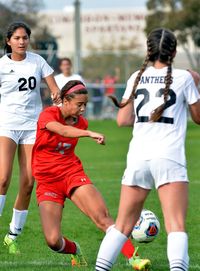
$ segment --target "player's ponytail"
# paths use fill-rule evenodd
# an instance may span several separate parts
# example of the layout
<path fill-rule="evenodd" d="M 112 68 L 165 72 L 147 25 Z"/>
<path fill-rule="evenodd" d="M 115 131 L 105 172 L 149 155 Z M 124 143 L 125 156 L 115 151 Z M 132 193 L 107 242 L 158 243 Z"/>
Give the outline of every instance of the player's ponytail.
<path fill-rule="evenodd" d="M 122 108 L 124 107 L 131 102 L 133 102 L 133 101 L 135 97 L 135 92 L 138 85 L 140 81 L 141 77 L 147 66 L 149 61 L 149 56 L 148 53 L 143 64 L 140 70 L 137 75 L 136 79 L 135 79 L 132 91 L 130 96 L 128 100 L 124 103 L 120 103 L 115 96 L 111 95 L 108 96 L 118 108 Z"/>
<path fill-rule="evenodd" d="M 158 59 L 161 63 L 167 64 L 168 68 L 167 69 L 167 74 L 165 78 L 164 99 L 163 103 L 151 113 L 150 121 L 154 122 L 160 119 L 164 110 L 165 110 L 168 97 L 170 89 L 170 86 L 172 82 L 172 64 L 176 51 L 177 41 L 175 36 L 170 30 L 161 28 L 160 29 L 156 29 L 151 32 L 148 37 L 147 42 L 147 55 L 143 65 L 138 74 L 136 78 L 134 83 L 132 92 L 128 100 L 124 103 L 119 103 L 114 96 L 109 96 L 117 107 L 121 108 L 125 106 L 135 98 L 135 92 L 138 85 L 140 81 L 141 77 L 147 66 L 149 62 L 155 63 Z"/>
<path fill-rule="evenodd" d="M 167 74 L 165 78 L 164 99 L 163 103 L 152 112 L 151 111 L 150 121 L 153 122 L 158 121 L 162 115 L 163 111 L 165 110 L 168 97 L 170 89 L 170 86 L 172 82 L 172 64 L 174 56 L 175 56 L 176 48 L 177 43 L 176 38 L 172 32 L 170 30 L 160 28 L 162 29 L 156 29 L 151 32 L 148 38 L 151 49 L 152 48 L 151 52 L 150 61 L 154 62 L 158 60 L 162 63 L 167 64 Z"/>
<path fill-rule="evenodd" d="M 168 68 L 167 70 L 167 74 L 165 78 L 165 83 L 166 83 L 164 91 L 164 102 L 151 113 L 150 120 L 152 122 L 158 121 L 162 115 L 163 111 L 165 110 L 166 104 L 168 97 L 170 86 L 172 82 L 172 75 L 171 77 L 172 70 L 172 66 L 171 64 L 172 60 L 169 60 Z"/>
<path fill-rule="evenodd" d="M 10 39 L 14 33 L 18 28 L 24 28 L 29 38 L 30 38 L 31 34 L 31 30 L 28 25 L 23 22 L 14 22 L 12 23 L 8 26 L 8 27 L 7 31 L 5 35 L 5 41 L 4 52 L 8 54 L 13 52 L 12 51 L 11 46 L 7 43 Z"/>

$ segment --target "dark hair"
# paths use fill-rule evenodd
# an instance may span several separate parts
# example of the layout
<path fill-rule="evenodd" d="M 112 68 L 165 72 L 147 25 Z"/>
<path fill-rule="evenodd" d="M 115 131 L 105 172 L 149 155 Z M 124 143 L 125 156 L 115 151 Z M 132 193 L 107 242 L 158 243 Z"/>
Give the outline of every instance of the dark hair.
<path fill-rule="evenodd" d="M 69 100 L 73 99 L 76 95 L 83 94 L 88 94 L 88 92 L 86 88 L 84 89 L 77 90 L 69 94 L 66 93 L 72 88 L 77 85 L 81 85 L 85 87 L 85 86 L 82 81 L 76 80 L 69 80 L 71 81 L 67 82 L 61 90 L 61 94 L 60 95 L 62 102 L 65 97 L 68 101 Z"/>
<path fill-rule="evenodd" d="M 61 58 L 59 61 L 59 66 L 63 63 L 61 62 L 67 61 L 72 67 L 72 62 L 70 58 L 64 57 L 65 58 Z"/>
<path fill-rule="evenodd" d="M 14 22 L 12 23 L 8 26 L 8 27 L 7 31 L 5 35 L 5 45 L 4 49 L 5 53 L 12 53 L 11 45 L 10 47 L 7 43 L 10 39 L 14 33 L 18 28 L 24 28 L 29 38 L 30 38 L 31 34 L 31 30 L 28 25 L 23 22 Z"/>
<path fill-rule="evenodd" d="M 165 79 L 164 99 L 164 103 L 154 110 L 151 114 L 150 121 L 157 121 L 161 116 L 165 108 L 169 92 L 170 85 L 172 82 L 172 75 L 171 77 L 172 69 L 172 65 L 173 59 L 175 55 L 177 43 L 176 37 L 174 35 L 170 30 L 162 28 L 158 28 L 153 30 L 149 35 L 147 39 L 147 54 L 144 62 L 135 80 L 133 87 L 132 92 L 127 102 L 123 103 L 119 103 L 115 97 L 110 96 L 114 103 L 117 107 L 122 108 L 125 106 L 135 98 L 135 92 L 138 84 L 139 84 L 141 77 L 143 73 L 147 67 L 149 62 L 154 62 L 158 60 L 162 63 L 166 63 L 168 67 L 167 72 Z"/>

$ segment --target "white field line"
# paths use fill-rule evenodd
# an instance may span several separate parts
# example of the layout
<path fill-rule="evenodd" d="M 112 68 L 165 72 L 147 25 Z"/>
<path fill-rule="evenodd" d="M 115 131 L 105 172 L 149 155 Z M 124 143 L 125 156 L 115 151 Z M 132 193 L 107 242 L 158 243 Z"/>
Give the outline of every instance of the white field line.
<path fill-rule="evenodd" d="M 0 270 L 2 266 L 9 266 L 13 267 L 26 266 L 49 266 L 53 267 L 53 266 L 57 267 L 62 266 L 64 267 L 71 266 L 71 264 L 66 262 L 56 262 L 56 264 L 54 260 L 54 262 L 48 261 L 28 261 L 23 263 L 12 261 L 0 261 Z M 200 265 L 190 265 L 190 268 L 195 270 L 200 270 Z M 159 265 L 159 267 L 163 268 L 168 267 L 165 265 Z M 123 264 L 116 264 L 116 266 L 123 266 Z"/>
<path fill-rule="evenodd" d="M 2 266 L 9 266 L 13 267 L 18 266 L 53 266 L 51 267 L 56 266 L 54 267 L 65 266 L 63 267 L 71 266 L 71 263 L 66 261 L 67 262 L 63 262 L 47 261 L 40 261 L 36 260 L 38 261 L 26 261 L 22 263 L 23 262 L 15 261 L 0 261 L 0 270 Z"/>

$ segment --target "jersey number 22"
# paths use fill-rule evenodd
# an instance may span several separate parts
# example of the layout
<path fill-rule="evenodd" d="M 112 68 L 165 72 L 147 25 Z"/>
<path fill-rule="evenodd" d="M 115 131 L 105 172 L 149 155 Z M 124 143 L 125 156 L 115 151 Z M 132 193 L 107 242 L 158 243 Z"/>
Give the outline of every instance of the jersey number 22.
<path fill-rule="evenodd" d="M 142 89 L 138 89 L 136 92 L 135 97 L 136 99 L 139 95 L 143 95 L 144 96 L 140 103 L 138 105 L 136 109 L 136 112 L 138 120 L 137 122 L 149 122 L 149 116 L 141 116 L 140 117 L 139 112 L 144 105 L 148 103 L 150 99 L 150 95 L 148 90 L 144 88 Z M 165 109 L 167 109 L 168 108 L 176 103 L 176 94 L 171 88 L 168 95 L 169 97 L 165 105 Z M 174 118 L 167 117 L 163 117 L 163 115 L 157 122 L 172 124 L 174 123 Z M 162 88 L 158 90 L 155 95 L 157 97 L 161 97 L 163 94 L 164 96 L 164 89 Z"/>

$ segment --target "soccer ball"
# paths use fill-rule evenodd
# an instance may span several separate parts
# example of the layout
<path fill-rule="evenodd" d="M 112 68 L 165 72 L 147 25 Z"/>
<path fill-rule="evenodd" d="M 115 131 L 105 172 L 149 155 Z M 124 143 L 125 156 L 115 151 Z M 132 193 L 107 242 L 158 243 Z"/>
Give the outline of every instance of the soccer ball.
<path fill-rule="evenodd" d="M 159 233 L 160 229 L 160 224 L 158 219 L 154 213 L 152 211 L 144 209 L 145 210 L 142 210 L 140 217 L 133 229 L 132 234 L 132 236 L 137 242 L 144 243 L 152 242 L 156 237 Z"/>

